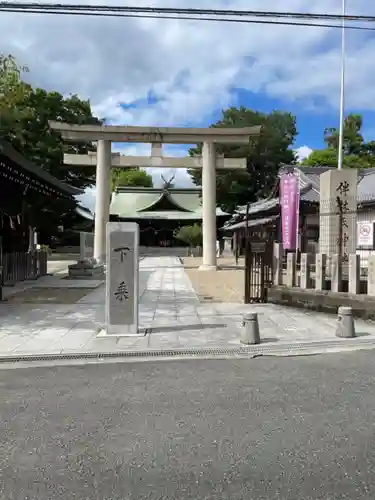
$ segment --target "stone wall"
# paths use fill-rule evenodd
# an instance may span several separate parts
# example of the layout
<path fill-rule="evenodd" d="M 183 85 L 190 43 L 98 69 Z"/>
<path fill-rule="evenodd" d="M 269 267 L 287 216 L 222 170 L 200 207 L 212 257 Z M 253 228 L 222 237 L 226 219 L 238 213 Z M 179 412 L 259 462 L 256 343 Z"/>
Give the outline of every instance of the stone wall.
<path fill-rule="evenodd" d="M 295 253 L 288 253 L 286 260 L 279 244 L 275 244 L 274 253 L 274 285 L 279 286 L 299 287 L 304 289 L 331 290 L 336 292 L 363 293 L 373 294 L 372 290 L 367 290 L 367 281 L 375 282 L 375 255 L 371 254 L 364 262 L 359 254 L 350 254 L 345 257 L 337 254 L 309 253 L 304 253 L 300 254 L 298 260 Z"/>
<path fill-rule="evenodd" d="M 350 305 L 358 310 L 357 315 L 363 317 L 375 317 L 375 255 L 370 255 L 364 265 L 359 254 L 349 254 L 346 259 L 336 254 L 300 254 L 298 261 L 295 253 L 289 253 L 286 260 L 282 257 L 281 244 L 275 244 L 274 257 L 274 279 L 268 295 L 270 302 L 297 307 L 301 307 L 328 312 L 337 312 L 337 306 Z"/>
<path fill-rule="evenodd" d="M 343 306 L 348 306 L 352 308 L 353 312 L 353 316 L 369 320 L 375 320 L 375 297 L 364 294 L 362 295 L 354 295 L 347 293 L 340 293 L 329 291 L 321 291 L 312 289 L 290 288 L 283 286 L 274 286 L 268 290 L 268 302 L 275 304 L 310 310 L 332 314 L 337 314 L 338 307 Z"/>

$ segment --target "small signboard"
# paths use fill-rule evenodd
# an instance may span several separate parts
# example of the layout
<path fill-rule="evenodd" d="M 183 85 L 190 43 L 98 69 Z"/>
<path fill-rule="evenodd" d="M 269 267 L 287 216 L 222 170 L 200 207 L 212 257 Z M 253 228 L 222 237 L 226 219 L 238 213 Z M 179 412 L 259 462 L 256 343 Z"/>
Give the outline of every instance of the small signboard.
<path fill-rule="evenodd" d="M 264 242 L 250 242 L 251 247 L 251 251 L 254 253 L 265 253 L 266 249 L 266 243 Z"/>
<path fill-rule="evenodd" d="M 135 223 L 125 223 L 113 222 L 107 224 L 107 232 L 106 236 L 107 246 L 106 252 L 107 258 L 106 299 L 106 331 L 108 335 L 113 335 L 118 336 L 138 333 L 138 301 L 139 259 L 139 226 Z"/>
<path fill-rule="evenodd" d="M 365 221 L 366 222 L 357 222 L 357 247 L 374 248 L 374 223 Z"/>

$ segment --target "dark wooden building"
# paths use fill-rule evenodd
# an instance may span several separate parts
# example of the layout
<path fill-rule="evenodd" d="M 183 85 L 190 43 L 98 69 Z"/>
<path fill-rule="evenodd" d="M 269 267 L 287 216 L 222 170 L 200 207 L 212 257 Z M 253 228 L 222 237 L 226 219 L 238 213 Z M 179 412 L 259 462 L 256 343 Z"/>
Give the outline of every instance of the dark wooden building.
<path fill-rule="evenodd" d="M 32 265 L 27 263 L 31 253 L 36 250 L 33 246 L 33 233 L 37 232 L 43 221 L 43 203 L 47 204 L 48 199 L 52 198 L 59 199 L 64 198 L 72 200 L 74 196 L 81 193 L 81 191 L 60 181 L 42 169 L 29 161 L 4 140 L 0 139 L 0 250 L 2 277 L 3 282 L 14 282 L 26 279 L 28 274 L 35 275 L 35 269 L 28 271 L 25 267 Z"/>

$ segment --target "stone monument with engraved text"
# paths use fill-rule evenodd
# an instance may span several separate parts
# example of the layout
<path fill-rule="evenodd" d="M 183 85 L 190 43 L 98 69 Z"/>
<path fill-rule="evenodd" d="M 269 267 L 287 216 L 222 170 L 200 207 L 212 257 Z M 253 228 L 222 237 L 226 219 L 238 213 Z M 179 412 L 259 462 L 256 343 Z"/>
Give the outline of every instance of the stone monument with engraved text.
<path fill-rule="evenodd" d="M 107 224 L 106 231 L 106 239 L 107 247 L 106 251 L 107 265 L 106 288 L 106 299 L 105 303 L 106 311 L 106 334 L 116 336 L 138 335 L 139 279 L 139 226 L 135 223 L 128 223 L 112 222 Z"/>

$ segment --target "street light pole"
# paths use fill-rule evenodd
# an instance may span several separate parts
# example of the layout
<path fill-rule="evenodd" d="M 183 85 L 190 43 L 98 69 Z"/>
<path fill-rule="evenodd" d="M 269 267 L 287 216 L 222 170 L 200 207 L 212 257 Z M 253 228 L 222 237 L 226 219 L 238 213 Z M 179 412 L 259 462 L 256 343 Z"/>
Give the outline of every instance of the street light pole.
<path fill-rule="evenodd" d="M 344 123 L 345 92 L 345 18 L 344 18 L 346 11 L 346 0 L 342 0 L 342 16 L 341 45 L 341 77 L 340 100 L 340 122 L 339 133 L 338 156 L 338 169 L 341 170 L 343 165 L 343 145 Z"/>

